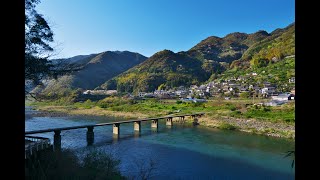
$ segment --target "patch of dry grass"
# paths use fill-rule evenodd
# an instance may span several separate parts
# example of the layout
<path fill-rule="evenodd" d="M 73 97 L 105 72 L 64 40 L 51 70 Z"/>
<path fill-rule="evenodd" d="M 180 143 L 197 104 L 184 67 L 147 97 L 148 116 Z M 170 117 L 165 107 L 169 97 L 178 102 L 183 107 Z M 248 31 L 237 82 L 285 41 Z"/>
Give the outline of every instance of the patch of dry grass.
<path fill-rule="evenodd" d="M 38 110 L 42 111 L 64 113 L 71 115 L 79 115 L 98 116 L 108 116 L 125 118 L 131 119 L 129 118 L 147 118 L 148 116 L 149 115 L 137 112 L 128 112 L 112 111 L 97 107 L 95 107 L 90 109 L 80 108 L 70 108 L 63 106 L 43 106 L 38 108 Z"/>

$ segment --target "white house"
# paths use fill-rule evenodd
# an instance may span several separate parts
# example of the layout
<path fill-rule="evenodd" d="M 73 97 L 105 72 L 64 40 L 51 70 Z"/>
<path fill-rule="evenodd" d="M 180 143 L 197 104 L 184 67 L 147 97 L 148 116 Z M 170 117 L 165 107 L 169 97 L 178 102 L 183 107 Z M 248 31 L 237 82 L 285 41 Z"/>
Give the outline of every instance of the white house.
<path fill-rule="evenodd" d="M 144 92 L 138 92 L 138 96 L 141 97 L 143 97 L 148 93 Z"/>
<path fill-rule="evenodd" d="M 295 77 L 291 77 L 289 80 L 289 83 L 295 83 Z"/>

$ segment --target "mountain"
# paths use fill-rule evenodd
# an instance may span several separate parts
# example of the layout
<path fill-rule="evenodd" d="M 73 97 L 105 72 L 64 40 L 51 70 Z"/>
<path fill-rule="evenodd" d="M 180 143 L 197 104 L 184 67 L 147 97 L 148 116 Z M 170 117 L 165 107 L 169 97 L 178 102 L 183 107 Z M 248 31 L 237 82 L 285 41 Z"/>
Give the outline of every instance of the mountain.
<path fill-rule="evenodd" d="M 295 53 L 295 22 L 282 29 L 278 28 L 269 34 L 271 35 L 266 38 L 253 44 L 244 53 L 240 59 L 235 61 L 231 64 L 231 68 L 237 67 L 246 69 L 252 66 L 264 66 L 270 62 L 275 61 L 282 59 L 287 56 L 294 55 Z"/>
<path fill-rule="evenodd" d="M 52 59 L 51 60 L 54 64 L 57 63 L 72 64 L 82 64 L 89 60 L 91 59 L 89 58 L 92 58 L 98 54 L 91 54 L 89 55 L 79 55 L 72 57 L 68 58 Z"/>
<path fill-rule="evenodd" d="M 260 41 L 267 37 L 271 35 L 264 31 L 258 31 L 258 32 L 250 34 L 243 33 L 237 32 L 229 34 L 222 38 L 215 36 L 211 36 L 203 40 L 195 46 L 188 50 L 187 54 L 193 57 L 200 59 L 204 59 L 211 60 L 219 62 L 225 62 L 230 63 L 233 61 L 241 58 L 243 53 L 253 44 Z"/>
<path fill-rule="evenodd" d="M 270 33 L 262 30 L 250 34 L 238 32 L 231 33 L 223 37 L 211 36 L 203 40 L 187 51 L 183 51 L 176 53 L 169 50 L 160 51 L 148 58 L 137 53 L 133 53 L 128 51 L 107 51 L 103 53 L 77 56 L 63 60 L 66 62 L 83 67 L 83 69 L 70 75 L 61 77 L 57 80 L 50 81 L 43 92 L 48 93 L 52 92 L 59 93 L 63 89 L 66 91 L 79 88 L 86 89 L 116 89 L 120 92 L 137 92 L 141 91 L 150 92 L 160 87 L 165 89 L 174 88 L 180 86 L 189 86 L 193 84 L 199 85 L 203 83 L 228 74 L 232 75 L 238 69 L 242 69 L 247 73 L 253 69 L 258 68 L 263 68 L 262 71 L 269 72 L 268 68 L 275 67 L 279 68 L 283 64 L 290 64 L 290 66 L 286 71 L 290 77 L 294 74 L 294 61 L 290 60 L 280 63 L 284 58 L 295 54 L 295 22 L 284 28 L 279 28 Z M 279 76 L 284 77 L 282 72 Z"/>
<path fill-rule="evenodd" d="M 187 86 L 196 83 L 202 82 L 209 78 L 212 73 L 213 69 L 209 67 L 207 68 L 205 64 L 211 65 L 214 62 L 209 62 L 205 63 L 198 59 L 189 56 L 183 52 L 175 53 L 169 50 L 164 50 L 156 53 L 152 56 L 142 63 L 121 74 L 101 85 L 101 88 L 106 89 L 116 89 L 120 92 L 152 91 L 158 88 L 162 83 L 167 87 L 176 87 L 182 85 Z"/>
<path fill-rule="evenodd" d="M 281 29 L 277 29 L 270 33 L 270 36 L 262 40 L 251 45 L 244 53 L 240 59 L 232 62 L 229 69 L 215 77 L 218 81 L 222 80 L 231 79 L 246 79 L 247 84 L 255 84 L 263 86 L 262 82 L 267 82 L 271 83 L 277 87 L 278 91 L 290 91 L 295 85 L 294 83 L 290 83 L 288 80 L 295 77 L 295 22 L 285 28 Z M 257 75 L 254 76 L 250 76 L 253 72 Z"/>
<path fill-rule="evenodd" d="M 228 34 L 224 37 L 211 36 L 203 40 L 187 51 L 183 51 L 176 53 L 169 50 L 164 50 L 156 53 L 152 56 L 142 63 L 115 77 L 102 84 L 99 88 L 108 89 L 116 89 L 120 92 L 125 92 L 152 91 L 156 89 L 160 86 L 168 88 L 172 88 L 180 86 L 188 86 L 192 84 L 200 84 L 208 80 L 211 80 L 227 70 L 244 65 L 249 63 L 249 65 L 242 68 L 250 68 L 250 61 L 259 55 L 264 56 L 269 53 L 268 58 L 273 58 L 277 53 L 279 47 L 282 55 L 276 58 L 280 59 L 287 55 L 294 54 L 294 23 L 283 29 L 277 29 L 270 33 L 262 30 L 250 34 L 237 32 Z"/>
<path fill-rule="evenodd" d="M 142 62 L 148 58 L 140 54 L 127 51 L 108 51 L 97 54 L 88 55 L 82 56 L 76 56 L 62 61 L 60 62 L 75 64 L 83 67 L 77 72 L 67 75 L 60 77 L 56 80 L 51 80 L 42 91 L 44 94 L 53 93 L 63 93 L 70 90 L 79 88 L 84 89 L 93 89 L 100 85 L 106 81 L 117 75 Z"/>

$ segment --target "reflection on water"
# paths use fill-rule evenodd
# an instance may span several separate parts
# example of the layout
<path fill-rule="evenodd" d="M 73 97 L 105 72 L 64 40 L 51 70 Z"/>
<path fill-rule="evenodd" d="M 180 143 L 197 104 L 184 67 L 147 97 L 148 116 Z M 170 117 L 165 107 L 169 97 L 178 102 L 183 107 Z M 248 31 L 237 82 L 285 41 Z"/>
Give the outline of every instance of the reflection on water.
<path fill-rule="evenodd" d="M 294 169 L 290 168 L 292 159 L 288 158 L 283 158 L 287 150 L 293 150 L 295 146 L 293 141 L 289 140 L 255 135 L 251 135 L 246 133 L 231 131 L 224 131 L 216 129 L 174 124 L 173 128 L 165 126 L 165 120 L 159 120 L 159 124 L 158 129 L 151 128 L 150 122 L 141 122 L 141 133 L 134 132 L 132 123 L 121 124 L 120 133 L 118 139 L 112 135 L 112 126 L 102 126 L 94 128 L 94 144 L 88 148 L 86 140 L 86 133 L 87 129 L 80 129 L 64 131 L 61 132 L 62 140 L 62 148 L 70 148 L 76 150 L 80 156 L 83 152 L 92 148 L 102 149 L 111 153 L 121 160 L 121 170 L 123 174 L 131 177 L 139 171 L 139 167 L 146 166 L 151 161 L 155 163 L 155 169 L 153 172 L 153 179 L 222 179 L 294 179 Z M 106 122 L 109 120 L 101 119 L 89 120 L 78 118 L 61 118 L 37 117 L 26 120 L 26 131 L 43 129 L 57 127 L 63 127 Z M 41 136 L 50 138 L 53 142 L 53 133 L 43 133 Z"/>

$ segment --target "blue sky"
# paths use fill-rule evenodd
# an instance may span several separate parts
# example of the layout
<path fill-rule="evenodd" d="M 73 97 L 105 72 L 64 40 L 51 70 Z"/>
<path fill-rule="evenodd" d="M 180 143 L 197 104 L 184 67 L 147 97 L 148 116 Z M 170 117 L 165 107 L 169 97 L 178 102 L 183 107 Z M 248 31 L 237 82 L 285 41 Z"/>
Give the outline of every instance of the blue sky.
<path fill-rule="evenodd" d="M 97 53 L 109 50 L 126 50 L 140 53 L 148 57 L 161 50 L 168 49 L 176 52 L 188 50 L 207 37 L 213 35 L 221 37 L 233 32 L 239 32 L 252 33 L 262 29 L 270 32 L 277 28 L 283 28 L 295 21 L 295 0 L 41 0 L 41 2 L 37 7 L 38 12 L 44 15 L 53 28 L 55 42 L 53 46 L 56 47 L 57 54 L 54 58 Z"/>

